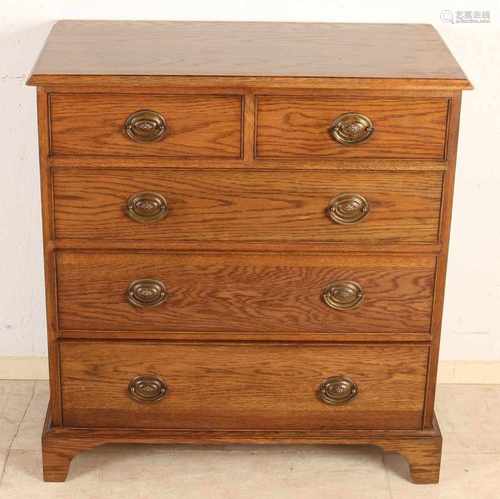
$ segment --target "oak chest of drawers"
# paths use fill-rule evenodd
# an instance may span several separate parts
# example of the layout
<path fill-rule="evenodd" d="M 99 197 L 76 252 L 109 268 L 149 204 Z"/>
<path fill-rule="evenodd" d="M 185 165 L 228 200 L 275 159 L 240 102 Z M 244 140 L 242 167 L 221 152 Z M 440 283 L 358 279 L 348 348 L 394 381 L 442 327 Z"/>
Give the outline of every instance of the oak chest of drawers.
<path fill-rule="evenodd" d="M 432 26 L 419 25 L 120 22 L 66 22 L 56 23 L 28 83 L 38 87 L 38 116 L 43 209 L 51 396 L 43 437 L 44 479 L 65 480 L 71 458 L 80 451 L 108 442 L 185 443 L 296 443 L 373 444 L 406 456 L 414 482 L 437 482 L 442 442 L 433 410 L 457 142 L 461 91 L 471 86 Z"/>

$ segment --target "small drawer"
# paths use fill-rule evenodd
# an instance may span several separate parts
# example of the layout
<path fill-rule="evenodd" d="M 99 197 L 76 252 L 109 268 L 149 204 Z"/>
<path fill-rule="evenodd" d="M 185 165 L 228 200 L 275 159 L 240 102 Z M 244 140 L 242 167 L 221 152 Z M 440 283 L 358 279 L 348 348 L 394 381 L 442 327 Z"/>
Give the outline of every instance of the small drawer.
<path fill-rule="evenodd" d="M 268 339 L 275 333 L 365 333 L 429 333 L 434 283 L 435 256 L 330 256 L 318 254 L 298 255 L 243 253 L 232 254 L 220 253 L 172 253 L 84 252 L 62 251 L 57 254 L 59 322 L 60 331 L 79 331 L 84 338 L 86 331 L 114 331 L 133 337 L 144 331 L 186 332 L 202 338 L 204 332 L 257 333 Z"/>
<path fill-rule="evenodd" d="M 126 156 L 196 158 L 237 158 L 241 157 L 242 109 L 242 97 L 232 95 L 155 95 L 109 94 L 53 94 L 50 100 L 51 133 L 50 152 L 54 155 L 86 155 L 122 157 Z"/>
<path fill-rule="evenodd" d="M 439 172 L 355 172 L 299 171 L 197 172 L 166 169 L 159 171 L 124 170 L 102 172 L 56 169 L 53 176 L 56 238 L 179 242 L 184 241 L 342 243 L 437 243 L 438 235 L 443 174 Z"/>
<path fill-rule="evenodd" d="M 427 366 L 428 349 L 426 345 L 397 346 L 393 345 L 361 346 L 346 345 L 322 346 L 275 344 L 171 344 L 152 342 L 66 342 L 61 343 L 62 400 L 64 425 L 74 427 L 125 427 L 188 429 L 415 429 L 421 428 Z"/>
<path fill-rule="evenodd" d="M 444 160 L 445 155 L 445 142 L 448 105 L 448 99 L 372 98 L 318 97 L 258 96 L 257 104 L 256 154 L 257 158 L 387 158 Z"/>

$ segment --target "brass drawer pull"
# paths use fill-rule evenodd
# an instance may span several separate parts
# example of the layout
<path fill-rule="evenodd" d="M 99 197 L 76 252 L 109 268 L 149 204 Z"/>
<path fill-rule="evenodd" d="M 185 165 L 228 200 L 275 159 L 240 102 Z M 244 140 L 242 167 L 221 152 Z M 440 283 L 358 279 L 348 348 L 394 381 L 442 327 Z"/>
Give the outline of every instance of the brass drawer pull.
<path fill-rule="evenodd" d="M 136 222 L 146 223 L 158 221 L 162 219 L 167 215 L 168 209 L 167 199 L 160 194 L 153 192 L 141 192 L 133 195 L 127 200 L 126 211 L 127 216 Z"/>
<path fill-rule="evenodd" d="M 330 405 L 336 405 L 346 403 L 355 398 L 358 392 L 358 387 L 351 379 L 340 374 L 339 376 L 331 377 L 321 383 L 318 389 L 318 397 L 323 402 Z"/>
<path fill-rule="evenodd" d="M 363 290 L 359 284 L 353 281 L 335 281 L 328 285 L 323 292 L 323 301 L 330 307 L 337 310 L 345 310 L 352 309 L 361 304 L 364 298 Z"/>
<path fill-rule="evenodd" d="M 166 396 L 168 389 L 166 384 L 156 375 L 143 375 L 135 377 L 131 380 L 128 387 L 129 397 L 138 402 L 146 403 L 157 402 Z"/>
<path fill-rule="evenodd" d="M 148 308 L 157 306 L 166 301 L 167 297 L 168 297 L 166 287 L 162 281 L 153 279 L 142 279 L 131 282 L 128 288 L 127 295 L 129 303 L 137 307 L 144 308 Z"/>
<path fill-rule="evenodd" d="M 130 115 L 127 119 L 124 125 L 124 131 L 129 138 L 137 142 L 152 142 L 160 140 L 166 135 L 167 129 L 166 122 L 163 116 L 157 112 L 149 110 L 141 110 Z"/>
<path fill-rule="evenodd" d="M 367 200 L 362 195 L 355 193 L 341 193 L 331 201 L 327 209 L 327 216 L 335 223 L 345 225 L 354 224 L 362 220 L 369 213 L 369 205 Z"/>
<path fill-rule="evenodd" d="M 366 116 L 362 114 L 349 112 L 338 116 L 333 123 L 329 131 L 332 138 L 341 144 L 354 144 L 363 142 L 370 137 L 374 130 L 373 122 Z"/>

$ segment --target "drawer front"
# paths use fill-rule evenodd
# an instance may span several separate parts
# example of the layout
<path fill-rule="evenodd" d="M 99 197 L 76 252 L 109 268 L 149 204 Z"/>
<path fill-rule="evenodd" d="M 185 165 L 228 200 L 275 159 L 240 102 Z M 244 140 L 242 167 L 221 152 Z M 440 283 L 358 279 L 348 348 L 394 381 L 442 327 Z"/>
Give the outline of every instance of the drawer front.
<path fill-rule="evenodd" d="M 443 159 L 445 155 L 445 141 L 448 106 L 448 99 L 399 99 L 393 98 L 367 99 L 277 96 L 258 96 L 257 107 L 256 153 L 258 158 L 360 158 Z M 341 140 L 362 140 L 356 143 L 342 143 Z M 356 116 L 343 116 L 347 113 L 356 113 Z M 335 124 L 337 133 L 331 128 Z"/>
<path fill-rule="evenodd" d="M 428 347 L 423 345 L 403 346 L 319 346 L 275 344 L 171 344 L 135 342 L 63 342 L 61 346 L 63 425 L 78 427 L 121 427 L 207 429 L 323 429 L 336 428 L 375 429 L 418 429 L 421 425 L 427 364 Z"/>
<path fill-rule="evenodd" d="M 168 95 L 54 94 L 50 102 L 51 126 L 51 154 L 59 155 L 134 156 L 239 158 L 241 154 L 242 113 L 241 96 L 195 95 Z M 153 116 L 135 113 L 148 110 L 158 114 Z"/>
<path fill-rule="evenodd" d="M 309 242 L 436 243 L 438 235 L 442 182 L 442 173 L 376 172 L 367 173 L 345 172 L 198 172 L 169 170 L 144 172 L 140 170 L 93 172 L 55 169 L 54 178 L 55 224 L 57 238 L 88 238 L 99 239 L 187 241 Z M 150 203 L 150 212 L 145 211 L 137 203 Z"/>
<path fill-rule="evenodd" d="M 61 330 L 75 330 L 128 331 L 131 335 L 141 331 L 211 332 L 261 332 L 264 337 L 274 332 L 361 333 L 394 332 L 429 333 L 434 281 L 435 257 L 357 256 L 329 256 L 314 254 L 303 256 L 237 253 L 230 255 L 222 253 L 201 254 L 167 253 L 99 253 L 62 251 L 57 256 L 59 323 Z"/>

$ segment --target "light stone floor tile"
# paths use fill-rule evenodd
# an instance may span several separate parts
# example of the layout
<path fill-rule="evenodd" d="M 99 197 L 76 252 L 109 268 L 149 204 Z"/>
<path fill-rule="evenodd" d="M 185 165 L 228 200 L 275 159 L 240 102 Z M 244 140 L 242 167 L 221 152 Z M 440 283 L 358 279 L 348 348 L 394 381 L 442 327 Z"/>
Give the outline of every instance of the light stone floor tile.
<path fill-rule="evenodd" d="M 27 498 L 118 498 L 151 499 L 170 498 L 197 499 L 201 498 L 260 499 L 320 499 L 324 498 L 347 499 L 390 499 L 381 453 L 374 448 L 310 447 L 273 447 L 265 449 L 227 447 L 223 448 L 198 448 L 163 446 L 122 446 L 114 445 L 81 454 L 74 459 L 67 482 L 63 484 L 42 483 L 41 478 L 41 454 L 36 451 L 12 450 L 0 491 L 2 499 Z"/>
<path fill-rule="evenodd" d="M 223 448 L 157 447 L 153 453 L 148 447 L 140 447 L 136 452 L 132 448 L 125 456 L 116 445 L 110 452 L 108 462 L 102 467 L 103 481 L 116 483 L 123 474 L 123 468 L 131 471 L 122 484 L 127 489 L 127 483 L 144 485 L 142 477 L 149 477 L 149 482 L 163 485 L 162 489 L 171 492 L 174 498 L 176 491 L 183 491 L 183 497 L 196 498 L 201 490 L 212 491 L 210 497 L 223 497 L 246 498 L 257 497 L 268 498 L 351 497 L 354 491 L 359 498 L 389 498 L 381 452 L 376 448 L 278 446 L 269 448 L 228 446 Z M 374 485 L 367 487 L 367 481 Z M 142 458 L 137 459 L 137 451 Z"/>
<path fill-rule="evenodd" d="M 5 468 L 7 456 L 7 450 L 0 450 L 0 485 L 1 483 L 1 479 Z M 1 498 L 1 494 L 0 496 Z"/>
<path fill-rule="evenodd" d="M 9 448 L 18 430 L 19 425 L 29 404 L 33 394 L 34 381 L 10 381 L 0 380 L 0 450 L 4 450 Z"/>
<path fill-rule="evenodd" d="M 500 433 L 499 429 L 500 415 L 500 385 L 450 385 L 438 385 L 436 404 L 438 419 L 444 438 L 444 446 L 446 454 L 465 453 L 500 453 Z"/>
<path fill-rule="evenodd" d="M 448 454 L 444 453 L 442 461 L 439 485 L 414 485 L 406 479 L 406 466 L 401 457 L 394 455 L 386 455 L 385 460 L 388 468 L 389 486 L 393 499 L 497 499 L 500 495 L 500 454 Z"/>
<path fill-rule="evenodd" d="M 46 483 L 42 481 L 42 466 L 41 451 L 11 449 L 8 462 L 0 488 L 0 498 L 5 499 L 37 499 L 41 498 L 60 499 L 101 498 L 112 499 L 112 495 L 108 494 L 100 479 L 99 458 L 92 463 L 91 469 L 85 469 L 86 459 L 74 460 L 76 467 L 81 474 L 81 480 L 69 480 L 63 483 Z"/>
<path fill-rule="evenodd" d="M 11 446 L 12 449 L 33 450 L 40 450 L 40 439 L 43 426 L 49 398 L 49 389 L 48 382 L 44 381 L 37 381 L 35 384 L 33 397 L 29 407 L 20 426 L 19 431 Z"/>
<path fill-rule="evenodd" d="M 375 447 L 280 446 L 223 446 L 213 447 L 181 446 L 109 445 L 79 454 L 73 461 L 67 481 L 63 483 L 43 483 L 42 476 L 40 437 L 48 396 L 47 382 L 0 382 L 0 404 L 3 426 L 7 427 L 10 438 L 3 436 L 7 449 L 0 449 L 0 467 L 3 458 L 8 457 L 0 487 L 0 499 L 100 499 L 157 499 L 198 499 L 202 497 L 212 499 L 324 499 L 406 499 L 487 499 L 500 497 L 500 444 L 498 426 L 500 418 L 500 386 L 474 385 L 442 385 L 438 387 L 437 410 L 445 441 L 440 485 L 413 485 L 408 480 L 408 466 L 399 455 L 384 455 Z"/>

